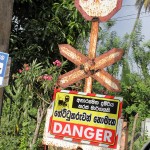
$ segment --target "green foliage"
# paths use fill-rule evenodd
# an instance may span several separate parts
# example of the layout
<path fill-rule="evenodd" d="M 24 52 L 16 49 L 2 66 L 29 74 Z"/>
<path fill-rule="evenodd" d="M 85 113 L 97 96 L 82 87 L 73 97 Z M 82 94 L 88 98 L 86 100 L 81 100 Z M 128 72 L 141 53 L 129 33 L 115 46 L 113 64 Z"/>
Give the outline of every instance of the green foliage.
<path fill-rule="evenodd" d="M 126 36 L 122 39 L 119 37 L 115 31 L 108 32 L 107 28 L 106 26 L 106 30 L 104 27 L 103 31 L 102 29 L 99 35 L 99 41 L 98 50 L 97 54 L 99 55 L 104 53 L 114 48 L 123 49 L 125 54 L 126 51 L 128 38 L 128 36 Z M 125 60 L 123 59 L 121 60 L 110 66 L 106 68 L 108 72 L 116 77 L 117 77 L 119 73 L 120 75 L 120 70 L 123 65 L 124 63 L 125 65 Z"/>
<path fill-rule="evenodd" d="M 142 26 L 141 22 L 139 21 L 135 29 L 135 32 L 133 32 L 132 37 L 132 42 L 133 56 L 135 57 L 133 57 L 135 61 L 142 71 L 142 74 L 145 78 L 149 76 L 148 65 L 149 67 L 150 59 L 150 55 L 149 42 L 147 42 L 143 43 L 144 38 L 141 34 Z"/>
<path fill-rule="evenodd" d="M 133 53 L 129 52 L 130 56 L 124 55 L 124 56 L 121 61 L 105 69 L 117 78 L 118 78 L 120 75 L 122 92 L 118 93 L 109 92 L 103 87 L 96 82 L 94 84 L 93 90 L 97 93 L 114 95 L 118 95 L 122 96 L 124 100 L 123 103 L 123 114 L 125 118 L 129 121 L 129 137 L 131 136 L 132 132 L 134 117 L 137 112 L 139 115 L 138 122 L 137 120 L 135 135 L 141 131 L 141 121 L 145 119 L 146 118 L 150 117 L 150 93 L 150 88 L 149 67 L 150 56 L 149 55 L 150 50 L 149 41 L 144 43 L 143 44 L 144 38 L 141 34 L 142 24 L 141 25 L 140 21 L 131 37 L 127 34 L 121 40 L 114 31 L 110 32 L 107 27 L 103 29 L 99 35 L 99 42 L 98 51 L 99 49 L 98 55 L 102 54 L 107 51 L 115 47 L 116 48 L 120 48 L 124 50 L 125 55 L 128 51 L 128 44 L 132 39 L 132 45 Z M 135 149 L 139 149 L 141 148 L 143 143 L 144 143 L 143 139 L 138 140 L 140 141 L 135 147 Z M 140 73 L 135 68 L 137 66 L 139 67 L 137 68 L 142 70 Z M 134 71 L 138 72 L 138 73 L 133 72 L 133 69 L 134 69 Z"/>
<path fill-rule="evenodd" d="M 82 50 L 81 41 L 85 42 L 84 38 L 88 35 L 90 27 L 90 23 L 85 21 L 81 15 L 76 9 L 72 0 L 46 0 L 48 1 L 40 0 L 15 0 L 14 3 L 13 15 L 11 32 L 10 41 L 10 46 L 9 53 L 12 60 L 10 84 L 5 90 L 5 94 L 4 100 L 3 115 L 1 119 L 0 140 L 0 149 L 21 150 L 36 149 L 40 149 L 41 145 L 41 138 L 43 134 L 43 130 L 44 122 L 43 123 L 44 116 L 43 116 L 38 133 L 38 137 L 35 144 L 33 141 L 33 135 L 37 126 L 37 122 L 40 110 L 44 115 L 52 100 L 53 89 L 57 86 L 56 82 L 59 75 L 67 70 L 71 70 L 73 66 L 70 62 L 62 71 L 62 67 L 67 63 L 63 63 L 61 67 L 59 64 L 51 65 L 56 59 L 63 61 L 63 59 L 60 55 L 58 47 L 58 44 L 70 44 L 73 46 L 77 43 L 78 47 Z"/>
<path fill-rule="evenodd" d="M 122 84 L 122 93 L 120 94 L 124 95 L 124 104 L 125 112 L 130 115 L 132 115 L 132 113 L 139 113 L 139 116 L 143 118 L 148 117 L 150 114 L 150 109 L 149 111 L 150 105 L 149 99 L 150 87 L 149 89 L 150 83 L 150 79 L 148 78 L 144 80 L 142 77 L 136 74 L 127 74 L 128 80 L 129 81 L 127 85 L 124 81 Z"/>
<path fill-rule="evenodd" d="M 14 66 L 13 67 L 13 72 L 20 66 L 20 62 L 29 63 L 36 59 L 40 62 L 46 63 L 45 60 L 49 60 L 49 62 L 53 62 L 56 59 L 60 59 L 60 56 L 58 48 L 58 44 L 69 44 L 74 45 L 79 39 L 77 38 L 83 38 L 87 36 L 90 28 L 89 23 L 84 20 L 76 9 L 72 0 L 46 0 L 48 1 L 40 0 L 36 0 L 32 1 L 28 0 L 15 0 L 14 4 L 14 8 L 12 24 L 12 30 L 10 40 L 10 49 L 9 54 L 14 58 L 13 61 Z"/>
<path fill-rule="evenodd" d="M 126 74 L 126 79 L 128 79 L 128 82 L 122 82 L 122 92 L 120 93 L 123 97 L 124 98 L 123 107 L 123 112 L 124 116 L 128 119 L 129 127 L 129 141 L 132 134 L 134 118 L 135 114 L 138 113 L 139 117 L 138 117 L 136 125 L 135 134 L 136 136 L 141 130 L 141 122 L 146 119 L 144 118 L 149 118 L 150 116 L 150 87 L 150 82 L 149 78 L 142 79 L 144 78 L 140 75 L 132 73 L 128 74 Z M 134 149 L 140 149 L 143 145 L 145 141 L 145 138 L 143 141 L 143 138 L 140 138 L 134 145 Z"/>
<path fill-rule="evenodd" d="M 5 96 L 5 101 L 3 111 L 3 115 L 1 125 L 0 138 L 3 140 L 0 140 L 0 145 L 1 149 L 5 149 L 7 144 L 7 149 L 14 150 L 12 149 L 24 150 L 28 150 L 30 147 L 33 138 L 33 134 L 36 126 L 38 114 L 37 115 L 38 108 L 42 108 L 45 112 L 51 102 L 52 98 L 52 94 L 55 87 L 56 87 L 56 83 L 57 79 L 60 74 L 62 67 L 66 64 L 65 62 L 60 65 L 62 66 L 47 64 L 47 66 L 43 66 L 42 64 L 38 63 L 34 60 L 33 63 L 29 65 L 28 64 L 24 64 L 23 68 L 18 71 L 21 73 L 17 73 L 13 75 L 14 81 L 13 85 L 10 85 L 6 87 Z M 40 137 L 42 137 L 43 131 L 43 129 L 41 133 L 39 132 Z M 11 145 L 9 141 L 11 138 L 13 142 L 13 144 L 11 141 Z M 37 150 L 38 146 L 34 145 L 35 149 Z M 10 134 L 10 138 L 9 140 L 9 136 Z"/>

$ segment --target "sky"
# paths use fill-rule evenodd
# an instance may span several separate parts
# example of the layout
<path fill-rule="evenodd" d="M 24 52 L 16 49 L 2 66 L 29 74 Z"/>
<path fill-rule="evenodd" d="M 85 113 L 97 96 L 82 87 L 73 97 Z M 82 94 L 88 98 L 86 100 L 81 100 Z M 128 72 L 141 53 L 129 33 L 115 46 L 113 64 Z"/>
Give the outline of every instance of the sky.
<path fill-rule="evenodd" d="M 117 21 L 115 25 L 115 26 L 111 29 L 116 31 L 118 35 L 122 37 L 123 35 L 127 33 L 131 33 L 135 20 L 137 12 L 137 10 L 135 6 L 134 7 L 136 0 L 123 0 L 122 8 L 111 18 L 117 18 L 118 21 Z M 144 35 L 146 41 L 149 40 L 150 40 L 150 13 L 145 13 L 145 11 L 143 8 L 141 12 L 142 26 L 142 35 Z M 127 15 L 131 15 L 132 16 L 127 16 Z M 126 17 L 123 17 L 124 16 Z M 121 17 L 123 18 L 120 18 Z"/>
<path fill-rule="evenodd" d="M 118 20 L 114 26 L 113 25 L 112 31 L 116 31 L 119 36 L 122 37 L 127 33 L 129 33 L 130 34 L 132 30 L 136 19 L 138 9 L 135 7 L 135 4 L 136 0 L 123 0 L 122 6 L 120 10 L 112 17 L 112 19 L 114 18 Z M 142 22 L 142 34 L 144 37 L 143 42 L 150 40 L 150 13 L 145 13 L 145 11 L 144 6 L 141 12 L 140 18 Z M 132 64 L 130 69 L 135 72 L 141 73 L 141 69 L 136 65 L 132 59 L 129 60 L 132 61 L 131 65 Z M 132 56 L 132 54 L 128 54 L 130 55 L 131 58 Z"/>

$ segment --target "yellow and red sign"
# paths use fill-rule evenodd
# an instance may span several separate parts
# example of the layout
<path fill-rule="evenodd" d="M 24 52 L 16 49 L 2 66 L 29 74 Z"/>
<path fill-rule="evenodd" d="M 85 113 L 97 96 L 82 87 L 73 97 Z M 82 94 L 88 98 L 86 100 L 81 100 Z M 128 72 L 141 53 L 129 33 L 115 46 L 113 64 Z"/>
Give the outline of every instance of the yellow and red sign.
<path fill-rule="evenodd" d="M 105 95 L 93 94 L 89 94 L 81 92 L 77 92 L 62 90 L 57 90 L 54 95 L 53 110 L 48 121 L 47 130 L 47 132 L 55 138 L 84 144 L 96 145 L 95 146 L 105 145 L 111 148 L 116 148 L 118 139 L 118 121 L 120 120 L 122 105 L 122 98 L 120 97 L 109 96 Z"/>

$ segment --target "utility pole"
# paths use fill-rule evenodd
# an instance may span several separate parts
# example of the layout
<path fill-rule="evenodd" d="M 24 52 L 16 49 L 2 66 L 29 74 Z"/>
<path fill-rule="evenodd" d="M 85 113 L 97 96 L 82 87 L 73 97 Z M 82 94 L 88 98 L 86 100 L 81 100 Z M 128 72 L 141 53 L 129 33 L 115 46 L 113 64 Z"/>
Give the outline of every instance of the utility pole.
<path fill-rule="evenodd" d="M 13 12 L 13 4 L 14 0 L 1 0 L 0 3 L 0 52 L 8 53 L 9 43 L 10 34 L 11 30 L 12 12 Z M 0 118 L 2 114 L 2 108 L 3 98 L 3 94 L 4 88 L 0 88 Z"/>

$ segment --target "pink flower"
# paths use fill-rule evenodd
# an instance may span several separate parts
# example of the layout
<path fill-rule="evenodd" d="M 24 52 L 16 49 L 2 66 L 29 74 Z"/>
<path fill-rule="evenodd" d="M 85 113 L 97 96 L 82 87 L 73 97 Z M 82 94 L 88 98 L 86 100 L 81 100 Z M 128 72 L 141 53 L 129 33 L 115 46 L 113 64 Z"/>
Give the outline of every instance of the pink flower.
<path fill-rule="evenodd" d="M 27 71 L 30 69 L 28 66 L 24 69 Z"/>
<path fill-rule="evenodd" d="M 50 75 L 44 75 L 41 77 L 45 80 L 47 80 L 51 81 L 52 80 L 52 76 Z"/>
<path fill-rule="evenodd" d="M 18 72 L 21 73 L 22 73 L 22 70 L 20 68 Z"/>
<path fill-rule="evenodd" d="M 47 80 L 51 81 L 52 80 L 52 76 L 49 76 L 48 75 Z"/>
<path fill-rule="evenodd" d="M 59 67 L 63 64 L 58 60 L 57 60 L 53 62 L 54 65 L 58 67 Z"/>

